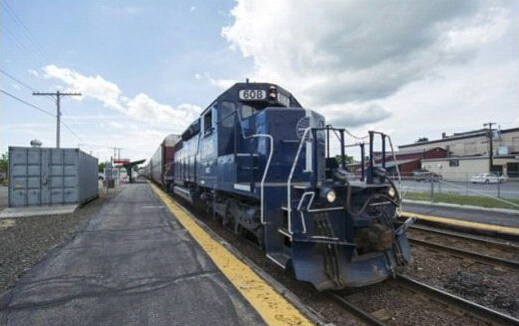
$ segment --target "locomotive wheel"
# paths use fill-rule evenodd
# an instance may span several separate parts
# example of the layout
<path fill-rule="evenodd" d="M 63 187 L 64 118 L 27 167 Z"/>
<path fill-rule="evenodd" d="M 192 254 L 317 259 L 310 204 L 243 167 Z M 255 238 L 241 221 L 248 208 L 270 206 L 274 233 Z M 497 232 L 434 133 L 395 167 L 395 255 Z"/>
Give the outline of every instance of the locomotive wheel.
<path fill-rule="evenodd" d="M 222 217 L 222 225 L 225 227 L 230 226 L 234 226 L 234 218 L 230 212 L 228 211 L 230 210 L 226 210 L 226 212 L 225 216 Z"/>

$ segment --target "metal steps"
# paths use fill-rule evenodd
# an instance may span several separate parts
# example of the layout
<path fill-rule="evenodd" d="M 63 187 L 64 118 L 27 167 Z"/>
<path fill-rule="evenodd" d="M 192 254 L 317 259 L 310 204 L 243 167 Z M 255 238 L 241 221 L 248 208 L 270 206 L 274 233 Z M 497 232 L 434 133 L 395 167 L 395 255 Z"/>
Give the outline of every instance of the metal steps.
<path fill-rule="evenodd" d="M 274 252 L 276 253 L 271 253 L 267 254 L 267 258 L 268 258 L 278 265 L 284 269 L 286 268 L 286 264 L 290 258 L 286 253 L 280 252 Z"/>

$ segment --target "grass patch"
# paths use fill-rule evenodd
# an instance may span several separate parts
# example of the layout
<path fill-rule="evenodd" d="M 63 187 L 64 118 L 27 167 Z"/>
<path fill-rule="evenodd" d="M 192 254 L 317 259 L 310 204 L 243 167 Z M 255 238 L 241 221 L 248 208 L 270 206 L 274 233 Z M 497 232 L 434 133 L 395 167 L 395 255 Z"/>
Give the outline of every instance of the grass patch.
<path fill-rule="evenodd" d="M 443 193 L 435 193 L 433 201 L 439 203 L 446 203 L 463 205 L 478 206 L 488 208 L 502 208 L 519 210 L 519 207 L 511 205 L 489 197 L 477 196 L 463 195 L 459 194 Z M 429 192 L 413 192 L 407 191 L 403 199 L 423 201 L 431 201 L 431 197 Z M 519 205 L 519 200 L 515 199 L 507 199 L 505 200 L 515 204 Z"/>

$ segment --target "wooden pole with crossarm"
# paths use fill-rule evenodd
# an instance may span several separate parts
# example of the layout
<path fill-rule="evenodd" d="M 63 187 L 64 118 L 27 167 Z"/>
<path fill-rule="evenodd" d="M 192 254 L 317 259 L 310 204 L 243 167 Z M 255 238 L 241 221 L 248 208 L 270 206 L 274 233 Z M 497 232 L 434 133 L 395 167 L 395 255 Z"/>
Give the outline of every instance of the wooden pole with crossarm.
<path fill-rule="evenodd" d="M 56 93 L 46 93 L 34 92 L 33 95 L 39 95 L 54 96 L 56 97 L 57 111 L 56 118 L 57 116 L 56 142 L 56 148 L 60 148 L 60 118 L 61 114 L 60 109 L 60 98 L 63 96 L 80 96 L 83 94 L 79 93 L 63 93 L 58 90 Z"/>

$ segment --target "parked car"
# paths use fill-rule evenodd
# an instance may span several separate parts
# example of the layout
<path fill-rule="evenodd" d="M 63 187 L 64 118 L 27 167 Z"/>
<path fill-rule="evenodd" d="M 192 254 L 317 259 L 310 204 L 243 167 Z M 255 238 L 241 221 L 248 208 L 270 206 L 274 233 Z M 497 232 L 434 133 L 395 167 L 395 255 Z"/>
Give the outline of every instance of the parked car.
<path fill-rule="evenodd" d="M 483 183 L 487 184 L 492 183 L 501 183 L 501 180 L 496 174 L 492 173 L 481 173 L 474 175 L 470 178 L 470 182 L 475 183 Z"/>
<path fill-rule="evenodd" d="M 433 172 L 429 171 L 425 169 L 418 169 L 411 172 L 412 179 L 416 181 L 430 181 L 431 179 L 434 181 L 438 181 L 442 179 L 443 178 L 439 175 Z"/>
<path fill-rule="evenodd" d="M 98 179 L 102 181 L 106 178 L 105 177 L 104 173 L 98 173 Z"/>
<path fill-rule="evenodd" d="M 507 182 L 508 180 L 508 175 L 506 174 L 501 174 L 499 177 L 500 183 Z"/>

